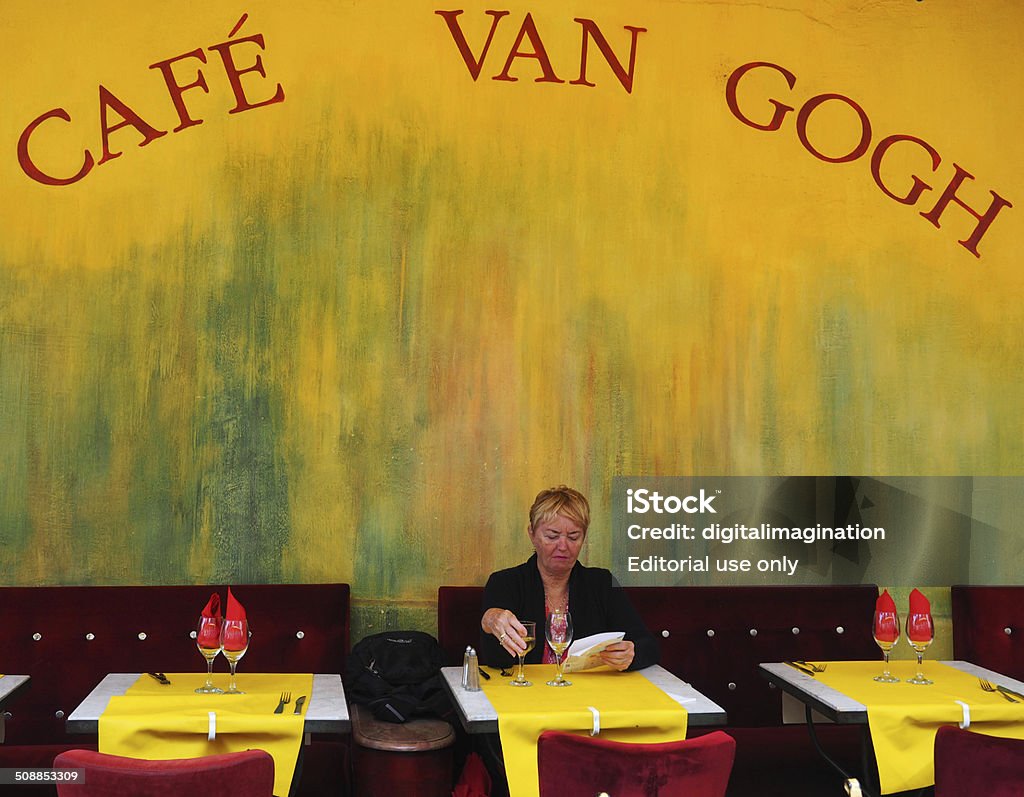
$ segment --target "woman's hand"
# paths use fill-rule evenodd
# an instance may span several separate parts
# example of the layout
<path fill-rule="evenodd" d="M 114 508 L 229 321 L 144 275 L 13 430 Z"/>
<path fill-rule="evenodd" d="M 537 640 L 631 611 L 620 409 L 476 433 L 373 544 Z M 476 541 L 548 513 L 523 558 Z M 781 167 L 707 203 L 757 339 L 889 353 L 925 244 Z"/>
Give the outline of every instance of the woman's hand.
<path fill-rule="evenodd" d="M 627 669 L 634 659 L 634 642 L 624 640 L 612 644 L 605 648 L 600 654 L 600 658 L 603 663 L 619 671 L 623 671 Z"/>
<path fill-rule="evenodd" d="M 486 633 L 493 635 L 507 652 L 514 656 L 525 653 L 527 647 L 523 638 L 527 631 L 511 610 L 496 608 L 491 608 L 483 615 L 481 626 Z"/>

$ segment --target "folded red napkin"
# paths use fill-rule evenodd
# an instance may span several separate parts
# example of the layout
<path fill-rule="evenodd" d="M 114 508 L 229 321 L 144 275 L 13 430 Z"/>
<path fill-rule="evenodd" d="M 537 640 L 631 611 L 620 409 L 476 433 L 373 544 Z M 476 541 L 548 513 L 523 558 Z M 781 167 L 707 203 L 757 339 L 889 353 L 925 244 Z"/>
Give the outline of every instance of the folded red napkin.
<path fill-rule="evenodd" d="M 225 623 L 222 638 L 224 648 L 231 651 L 244 650 L 248 645 L 248 630 L 245 609 L 234 596 L 230 587 L 228 589 L 225 616 Z"/>
<path fill-rule="evenodd" d="M 201 612 L 201 617 L 197 634 L 197 645 L 202 648 L 220 648 L 219 642 L 222 621 L 221 614 L 221 601 L 218 593 L 213 593 L 208 602 Z"/>
<path fill-rule="evenodd" d="M 909 609 L 911 614 L 930 614 L 930 603 L 926 596 L 915 588 L 911 592 L 909 598 Z"/>
<path fill-rule="evenodd" d="M 928 642 L 932 640 L 933 636 L 932 624 L 930 618 L 930 603 L 926 596 L 916 588 L 911 591 L 909 598 L 908 633 L 908 640 L 920 642 Z"/>
<path fill-rule="evenodd" d="M 487 797 L 491 790 L 491 778 L 480 756 L 476 753 L 470 753 L 467 757 L 461 776 L 452 793 L 453 797 Z"/>
<path fill-rule="evenodd" d="M 895 642 L 899 636 L 899 622 L 894 601 L 886 589 L 876 600 L 874 635 L 876 639 L 882 642 Z"/>
<path fill-rule="evenodd" d="M 215 592 L 213 592 L 208 602 L 200 614 L 204 617 L 221 619 L 221 602 L 219 594 Z"/>

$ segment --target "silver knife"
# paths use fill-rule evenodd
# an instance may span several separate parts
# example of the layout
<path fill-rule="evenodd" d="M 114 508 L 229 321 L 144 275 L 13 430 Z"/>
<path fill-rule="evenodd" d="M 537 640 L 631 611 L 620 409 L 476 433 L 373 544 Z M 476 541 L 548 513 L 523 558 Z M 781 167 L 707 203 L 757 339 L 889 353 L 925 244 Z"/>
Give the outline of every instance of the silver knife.
<path fill-rule="evenodd" d="M 302 695 L 297 698 L 295 703 L 294 714 L 300 714 L 304 703 L 306 699 L 306 695 Z"/>
<path fill-rule="evenodd" d="M 1002 693 L 1010 695 L 1021 700 L 1024 700 L 1024 695 L 1020 694 L 1020 693 L 1006 687 L 997 684 L 997 689 Z"/>

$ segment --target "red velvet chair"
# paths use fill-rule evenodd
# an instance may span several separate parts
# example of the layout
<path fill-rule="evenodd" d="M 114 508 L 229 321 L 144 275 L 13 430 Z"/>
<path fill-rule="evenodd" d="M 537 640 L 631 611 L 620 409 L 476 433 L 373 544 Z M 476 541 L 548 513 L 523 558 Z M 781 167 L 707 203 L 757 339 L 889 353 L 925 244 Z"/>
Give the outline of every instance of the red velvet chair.
<path fill-rule="evenodd" d="M 127 758 L 86 750 L 71 750 L 60 754 L 54 759 L 54 768 L 83 769 L 83 784 L 63 783 L 57 785 L 58 797 L 181 797 L 187 795 L 213 794 L 242 795 L 246 797 L 273 797 L 274 765 L 272 757 L 262 749 L 196 758 L 157 761 Z"/>
<path fill-rule="evenodd" d="M 1024 740 L 990 736 L 961 729 L 955 726 L 943 726 L 937 732 L 934 751 L 935 763 L 935 797 L 1020 797 L 1024 792 Z"/>
<path fill-rule="evenodd" d="M 694 739 L 656 744 L 623 743 L 557 731 L 544 731 L 538 739 L 538 758 L 540 797 L 594 797 L 603 792 L 616 797 L 724 797 L 735 755 L 736 742 L 726 733 L 718 731 Z"/>

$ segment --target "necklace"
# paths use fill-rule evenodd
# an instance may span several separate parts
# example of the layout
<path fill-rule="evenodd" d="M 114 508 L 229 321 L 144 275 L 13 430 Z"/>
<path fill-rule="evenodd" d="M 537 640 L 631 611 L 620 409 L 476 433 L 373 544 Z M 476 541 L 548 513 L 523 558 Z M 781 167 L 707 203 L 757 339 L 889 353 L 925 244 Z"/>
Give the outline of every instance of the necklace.
<path fill-rule="evenodd" d="M 561 593 L 558 600 L 553 599 L 551 594 L 545 589 L 545 604 L 549 612 L 556 611 L 561 611 L 563 612 L 568 610 L 568 597 L 567 590 Z"/>

